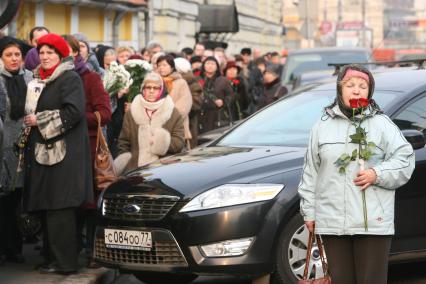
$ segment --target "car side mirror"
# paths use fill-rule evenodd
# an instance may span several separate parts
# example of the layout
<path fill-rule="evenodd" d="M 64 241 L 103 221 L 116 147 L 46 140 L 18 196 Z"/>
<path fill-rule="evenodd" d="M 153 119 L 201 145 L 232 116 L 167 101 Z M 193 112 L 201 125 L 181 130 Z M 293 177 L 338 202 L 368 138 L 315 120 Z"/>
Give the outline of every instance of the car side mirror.
<path fill-rule="evenodd" d="M 405 129 L 407 130 L 402 130 L 403 135 L 412 146 L 414 150 L 422 148 L 425 146 L 425 138 L 423 133 L 417 130 L 411 129 Z"/>

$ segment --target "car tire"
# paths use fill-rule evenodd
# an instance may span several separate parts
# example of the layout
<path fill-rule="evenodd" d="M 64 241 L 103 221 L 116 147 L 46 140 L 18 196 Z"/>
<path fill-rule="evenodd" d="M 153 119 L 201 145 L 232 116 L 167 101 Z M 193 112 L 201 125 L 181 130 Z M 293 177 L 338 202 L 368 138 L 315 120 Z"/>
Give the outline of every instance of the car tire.
<path fill-rule="evenodd" d="M 139 273 L 134 273 L 134 276 L 139 280 L 143 282 L 148 284 L 161 283 L 165 283 L 184 284 L 189 283 L 196 279 L 199 275 L 187 273 L 189 274 L 183 274 L 161 273 L 147 273 L 141 272 Z"/>
<path fill-rule="evenodd" d="M 304 223 L 302 216 L 298 213 L 289 220 L 280 233 L 276 248 L 275 270 L 271 277 L 271 283 L 276 284 L 281 284 L 296 283 L 302 278 L 306 262 L 306 252 L 309 233 Z M 317 245 L 315 241 L 311 253 L 311 260 L 309 266 L 309 279 L 319 278 L 323 276 L 322 266 Z"/>

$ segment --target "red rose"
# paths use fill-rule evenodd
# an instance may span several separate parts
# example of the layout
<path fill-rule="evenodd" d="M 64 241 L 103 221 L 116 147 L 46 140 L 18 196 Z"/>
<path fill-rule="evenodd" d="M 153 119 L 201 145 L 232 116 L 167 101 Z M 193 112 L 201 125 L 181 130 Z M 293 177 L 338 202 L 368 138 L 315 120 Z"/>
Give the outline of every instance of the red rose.
<path fill-rule="evenodd" d="M 205 83 L 205 80 L 201 79 L 198 81 L 201 87 L 203 88 Z"/>
<path fill-rule="evenodd" d="M 233 79 L 232 81 L 234 85 L 239 85 L 240 81 L 237 79 Z"/>
<path fill-rule="evenodd" d="M 363 108 L 368 106 L 369 104 L 369 100 L 365 98 L 361 98 L 360 97 L 359 102 L 360 107 L 364 107 Z"/>
<path fill-rule="evenodd" d="M 365 98 L 361 98 L 359 99 L 350 99 L 349 101 L 351 109 L 352 108 L 363 108 L 369 105 L 369 100 Z"/>

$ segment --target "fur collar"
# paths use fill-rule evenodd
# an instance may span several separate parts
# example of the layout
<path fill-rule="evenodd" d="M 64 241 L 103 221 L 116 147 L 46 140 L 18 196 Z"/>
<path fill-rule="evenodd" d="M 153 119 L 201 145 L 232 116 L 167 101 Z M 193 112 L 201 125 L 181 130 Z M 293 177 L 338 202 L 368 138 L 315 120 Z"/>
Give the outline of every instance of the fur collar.
<path fill-rule="evenodd" d="M 171 97 L 167 96 L 163 99 L 157 102 L 161 102 L 156 110 L 152 115 L 151 120 L 147 114 L 146 109 L 152 110 L 150 103 L 144 100 L 142 95 L 138 94 L 135 98 L 131 105 L 130 110 L 133 118 L 136 123 L 141 126 L 150 124 L 154 126 L 159 127 L 163 126 L 170 118 L 173 112 L 174 104 Z"/>

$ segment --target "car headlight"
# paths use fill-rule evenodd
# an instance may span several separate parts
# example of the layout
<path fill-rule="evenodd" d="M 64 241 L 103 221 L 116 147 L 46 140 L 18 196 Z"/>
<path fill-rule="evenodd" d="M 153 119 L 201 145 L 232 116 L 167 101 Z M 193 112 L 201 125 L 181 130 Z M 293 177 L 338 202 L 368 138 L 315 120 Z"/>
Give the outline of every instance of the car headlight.
<path fill-rule="evenodd" d="M 256 202 L 273 199 L 285 186 L 281 184 L 225 184 L 209 190 L 197 196 L 193 199 L 180 210 L 180 212 L 186 212 L 209 209 Z"/>

